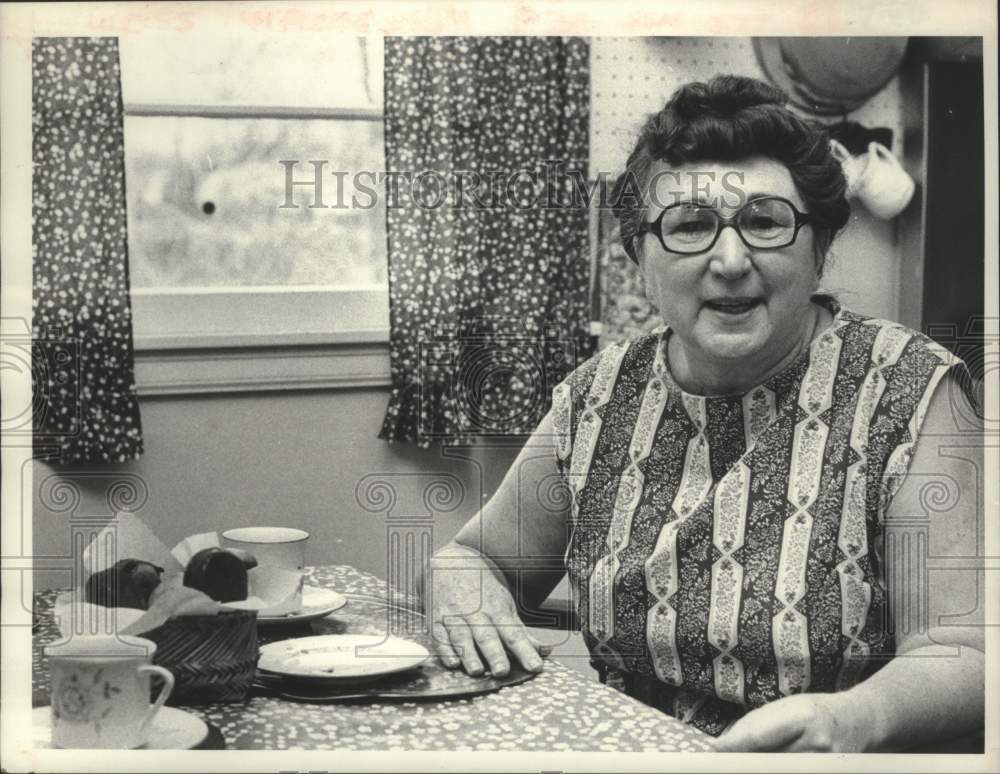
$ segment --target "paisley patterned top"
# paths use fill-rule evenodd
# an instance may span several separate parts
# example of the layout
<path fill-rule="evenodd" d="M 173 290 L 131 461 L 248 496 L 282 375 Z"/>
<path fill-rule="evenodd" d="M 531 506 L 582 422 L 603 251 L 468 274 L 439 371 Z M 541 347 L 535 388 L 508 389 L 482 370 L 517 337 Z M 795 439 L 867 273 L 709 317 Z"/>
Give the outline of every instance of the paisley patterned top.
<path fill-rule="evenodd" d="M 894 653 L 882 559 L 882 518 L 908 467 L 911 451 L 934 389 L 949 369 L 962 363 L 934 341 L 895 323 L 858 316 L 826 298 L 835 320 L 790 367 L 743 395 L 706 397 L 686 393 L 673 380 L 665 359 L 666 327 L 628 343 L 612 345 L 584 364 L 554 390 L 553 414 L 557 464 L 572 494 L 572 534 L 565 561 L 583 633 L 595 665 L 610 684 L 711 734 L 719 734 L 750 709 L 793 693 L 845 690 L 881 667 Z"/>

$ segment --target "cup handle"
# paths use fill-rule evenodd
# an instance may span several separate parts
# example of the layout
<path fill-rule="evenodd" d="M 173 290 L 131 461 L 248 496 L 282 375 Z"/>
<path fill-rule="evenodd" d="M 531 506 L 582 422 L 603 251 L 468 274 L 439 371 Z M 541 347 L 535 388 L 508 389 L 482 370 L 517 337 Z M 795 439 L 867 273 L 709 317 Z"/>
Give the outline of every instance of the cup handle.
<path fill-rule="evenodd" d="M 164 681 L 164 685 L 155 701 L 149 708 L 144 717 L 139 730 L 142 734 L 146 733 L 150 724 L 155 716 L 170 696 L 174 687 L 175 679 L 172 673 L 164 667 L 156 665 L 143 664 L 138 669 L 138 673 L 154 673 L 159 675 Z"/>
<path fill-rule="evenodd" d="M 869 144 L 869 152 L 880 157 L 885 161 L 897 168 L 901 168 L 901 164 L 895 155 L 887 148 L 880 143 L 874 141 Z"/>
<path fill-rule="evenodd" d="M 832 138 L 829 142 L 832 155 L 838 160 L 843 163 L 852 159 L 851 155 L 843 145 L 838 141 Z"/>

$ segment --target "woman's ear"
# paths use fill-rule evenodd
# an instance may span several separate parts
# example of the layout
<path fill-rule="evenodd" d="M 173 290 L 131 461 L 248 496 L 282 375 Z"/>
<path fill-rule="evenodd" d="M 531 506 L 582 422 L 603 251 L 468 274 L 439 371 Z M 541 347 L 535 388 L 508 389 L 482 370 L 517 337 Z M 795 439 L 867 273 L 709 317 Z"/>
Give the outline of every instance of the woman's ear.
<path fill-rule="evenodd" d="M 814 263 L 815 273 L 815 289 L 818 289 L 825 267 L 828 254 L 817 249 L 815 252 L 815 259 Z"/>
<path fill-rule="evenodd" d="M 627 256 L 634 264 L 639 265 L 640 240 L 637 235 L 633 235 L 626 238 L 622 237 L 621 242 Z"/>

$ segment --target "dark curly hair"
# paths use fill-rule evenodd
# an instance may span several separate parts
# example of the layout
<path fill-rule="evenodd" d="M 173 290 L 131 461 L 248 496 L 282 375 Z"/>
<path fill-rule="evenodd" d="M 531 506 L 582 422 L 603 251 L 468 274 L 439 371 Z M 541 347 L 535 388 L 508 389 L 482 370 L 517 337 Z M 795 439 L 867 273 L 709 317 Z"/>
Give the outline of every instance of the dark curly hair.
<path fill-rule="evenodd" d="M 637 261 L 635 237 L 644 212 L 651 167 L 657 161 L 678 165 L 700 161 L 735 162 L 755 156 L 767 157 L 786 165 L 812 219 L 817 266 L 821 273 L 827 251 L 836 234 L 848 221 L 850 210 L 846 197 L 846 183 L 840 163 L 831 153 L 828 136 L 822 126 L 805 121 L 786 108 L 787 96 L 782 90 L 753 78 L 721 74 L 708 81 L 689 83 L 677 89 L 661 111 L 647 121 L 621 175 L 612 189 L 612 209 L 619 221 L 622 241 L 630 259 Z"/>

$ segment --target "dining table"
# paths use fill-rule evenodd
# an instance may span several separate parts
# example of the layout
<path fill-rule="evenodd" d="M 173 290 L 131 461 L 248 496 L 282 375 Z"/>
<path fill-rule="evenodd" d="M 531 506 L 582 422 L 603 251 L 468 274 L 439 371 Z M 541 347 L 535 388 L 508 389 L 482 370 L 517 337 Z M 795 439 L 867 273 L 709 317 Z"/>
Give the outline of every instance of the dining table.
<path fill-rule="evenodd" d="M 450 680 L 465 695 L 432 699 L 423 698 L 358 696 L 345 701 L 289 699 L 263 680 L 255 683 L 245 701 L 177 705 L 204 720 L 211 732 L 200 747 L 241 750 L 454 751 L 584 752 L 710 752 L 712 737 L 550 657 L 538 675 L 523 674 L 515 683 L 492 689 L 489 675 L 475 678 L 457 670 L 447 671 L 434 659 L 420 669 L 435 670 L 437 685 Z M 341 593 L 347 603 L 324 617 L 291 626 L 259 626 L 259 645 L 295 637 L 331 634 L 391 634 L 418 641 L 431 650 L 419 602 L 372 574 L 344 564 L 306 567 L 305 584 Z M 36 590 L 32 656 L 32 701 L 35 708 L 49 704 L 49 673 L 43 647 L 61 638 L 52 613 L 58 589 Z"/>

